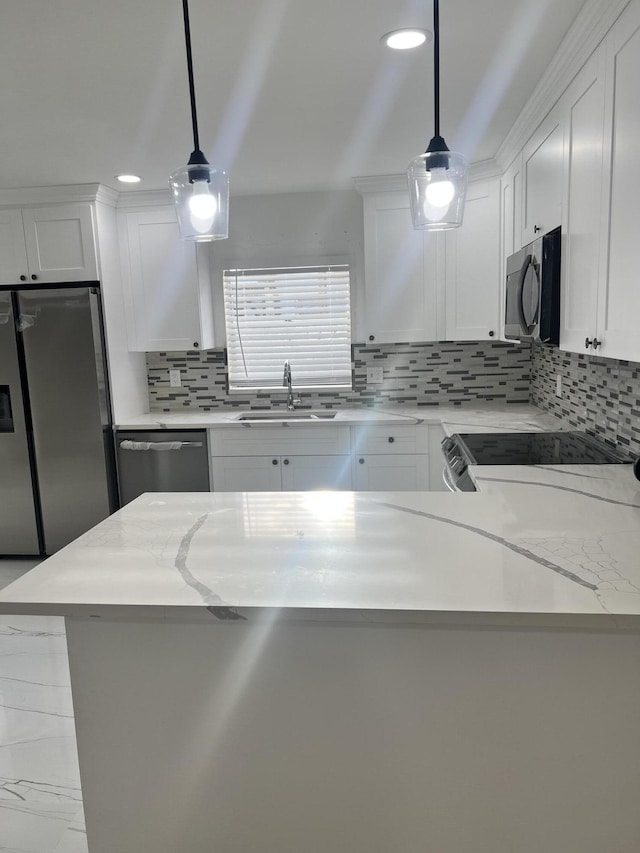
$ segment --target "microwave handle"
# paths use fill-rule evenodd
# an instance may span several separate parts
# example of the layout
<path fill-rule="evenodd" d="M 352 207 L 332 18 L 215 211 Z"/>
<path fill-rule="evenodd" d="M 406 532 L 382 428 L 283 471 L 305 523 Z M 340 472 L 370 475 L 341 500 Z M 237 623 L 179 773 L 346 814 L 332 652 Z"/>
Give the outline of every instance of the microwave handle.
<path fill-rule="evenodd" d="M 523 295 L 525 279 L 529 268 L 532 264 L 533 258 L 532 254 L 527 254 L 520 270 L 517 293 L 517 301 L 519 317 L 522 329 L 524 331 L 528 334 L 531 332 L 532 328 L 527 321 L 524 314 Z"/>

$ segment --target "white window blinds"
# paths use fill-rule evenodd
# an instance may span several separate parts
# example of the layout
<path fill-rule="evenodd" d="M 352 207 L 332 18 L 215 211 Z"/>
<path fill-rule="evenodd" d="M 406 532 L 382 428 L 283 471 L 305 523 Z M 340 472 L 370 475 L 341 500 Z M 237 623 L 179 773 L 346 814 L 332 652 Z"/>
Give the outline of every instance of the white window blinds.
<path fill-rule="evenodd" d="M 351 351 L 350 278 L 348 265 L 269 269 L 227 270 L 224 274 L 224 293 L 229 379 L 230 389 L 255 388 L 281 388 L 285 359 L 290 361 L 294 387 L 351 387 Z"/>

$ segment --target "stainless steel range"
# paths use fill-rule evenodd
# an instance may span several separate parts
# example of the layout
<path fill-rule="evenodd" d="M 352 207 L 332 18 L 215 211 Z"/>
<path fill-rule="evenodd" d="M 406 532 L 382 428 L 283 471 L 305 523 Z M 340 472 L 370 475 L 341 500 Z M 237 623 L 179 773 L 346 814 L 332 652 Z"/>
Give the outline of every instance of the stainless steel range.
<path fill-rule="evenodd" d="M 443 479 L 448 488 L 453 491 L 476 491 L 468 470 L 468 465 L 528 465 L 617 464 L 628 463 L 632 461 L 607 445 L 580 431 L 560 432 L 496 433 L 471 433 L 455 434 L 443 440 L 442 447 L 445 460 Z"/>

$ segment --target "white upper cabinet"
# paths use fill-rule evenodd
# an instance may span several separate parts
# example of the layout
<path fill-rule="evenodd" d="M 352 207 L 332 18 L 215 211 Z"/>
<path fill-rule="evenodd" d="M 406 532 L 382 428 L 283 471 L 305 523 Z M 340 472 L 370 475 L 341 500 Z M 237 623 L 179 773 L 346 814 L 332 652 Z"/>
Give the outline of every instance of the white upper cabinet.
<path fill-rule="evenodd" d="M 119 215 L 119 226 L 123 281 L 126 300 L 129 347 L 131 351 L 180 351 L 212 348 L 214 344 L 212 299 L 209 269 L 208 244 L 197 245 L 182 240 L 174 211 L 171 206 L 157 206 L 150 209 L 125 211 Z"/>
<path fill-rule="evenodd" d="M 98 279 L 97 259 L 92 206 L 88 203 L 73 203 L 34 208 L 6 208 L 0 211 L 0 284 L 12 284 L 27 282 L 60 283 L 78 281 L 94 281 Z"/>
<path fill-rule="evenodd" d="M 446 247 L 445 303 L 446 328 L 444 336 L 446 340 L 468 340 L 499 339 L 500 291 L 500 187 L 498 179 L 469 183 L 465 204 L 463 223 L 461 227 L 444 232 Z"/>
<path fill-rule="evenodd" d="M 599 292 L 597 333 L 600 344 L 598 354 L 608 357 L 640 361 L 640 335 L 639 328 L 640 306 L 640 246 L 639 229 L 640 159 L 637 154 L 640 135 L 640 0 L 633 0 L 619 18 L 606 42 L 607 52 L 605 132 L 605 194 L 603 206 L 605 212 L 604 245 L 601 254 L 601 284 Z"/>
<path fill-rule="evenodd" d="M 593 351 L 593 342 L 597 337 L 597 307 L 601 276 L 599 263 L 602 231 L 603 155 L 605 116 L 605 52 L 603 44 L 590 59 L 566 91 L 562 99 L 565 128 L 564 208 L 562 222 L 563 243 L 562 248 L 563 281 L 561 299 L 561 321 L 560 348 L 578 352 Z"/>
<path fill-rule="evenodd" d="M 564 94 L 562 101 L 566 126 L 563 234 L 563 271 L 561 349 L 635 361 L 640 361 L 640 337 L 637 326 L 640 313 L 638 215 L 638 198 L 640 191 L 640 164 L 636 151 L 640 130 L 638 83 L 640 79 L 640 0 L 633 0 Z"/>
<path fill-rule="evenodd" d="M 363 326 L 366 342 L 386 343 L 436 340 L 437 319 L 437 245 L 436 234 L 414 230 L 410 216 L 408 192 L 365 193 L 364 202 L 365 255 L 365 322 Z"/>
<path fill-rule="evenodd" d="M 28 272 L 28 266 L 21 209 L 0 209 L 0 284 L 8 285 L 27 280 Z"/>
<path fill-rule="evenodd" d="M 474 182 L 469 185 L 462 227 L 445 232 L 415 231 L 412 225 L 407 192 L 373 192 L 364 194 L 365 260 L 365 320 L 362 325 L 366 343 L 417 342 L 423 341 L 497 339 L 499 327 L 500 283 L 500 206 L 499 183 L 497 179 Z"/>
<path fill-rule="evenodd" d="M 524 148 L 522 153 L 523 187 L 524 196 L 523 203 L 522 242 L 525 246 L 542 234 L 546 233 L 561 224 L 563 157 L 563 127 L 561 110 L 558 105 L 549 114 L 540 125 Z"/>

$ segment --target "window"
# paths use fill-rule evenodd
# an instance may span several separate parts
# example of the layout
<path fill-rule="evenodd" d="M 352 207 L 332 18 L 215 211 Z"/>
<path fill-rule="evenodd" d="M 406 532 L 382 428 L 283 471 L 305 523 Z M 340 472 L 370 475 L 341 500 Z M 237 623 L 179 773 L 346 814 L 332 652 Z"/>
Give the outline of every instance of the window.
<path fill-rule="evenodd" d="M 224 295 L 230 389 L 261 389 L 282 388 L 284 360 L 290 360 L 295 388 L 351 387 L 351 355 L 350 278 L 348 265 L 324 266 L 270 269 L 228 270 L 224 272 Z"/>

